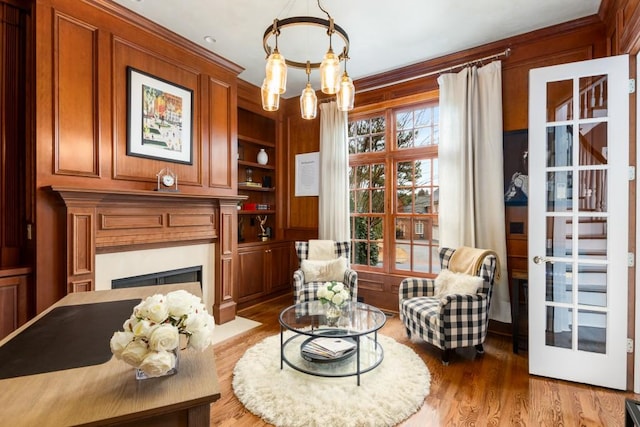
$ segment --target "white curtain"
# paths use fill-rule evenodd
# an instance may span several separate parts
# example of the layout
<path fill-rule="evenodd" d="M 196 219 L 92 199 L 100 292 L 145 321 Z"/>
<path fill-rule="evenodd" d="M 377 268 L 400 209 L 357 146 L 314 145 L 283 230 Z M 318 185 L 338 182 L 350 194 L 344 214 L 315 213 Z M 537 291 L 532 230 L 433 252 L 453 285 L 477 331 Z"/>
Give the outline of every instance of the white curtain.
<path fill-rule="evenodd" d="M 348 157 L 347 136 L 347 113 L 339 111 L 336 102 L 320 104 L 320 162 L 319 203 L 319 239 L 342 241 L 348 241 L 350 237 L 349 208 Z"/>
<path fill-rule="evenodd" d="M 440 185 L 439 210 L 442 214 L 439 219 L 440 245 L 446 247 L 468 246 L 493 250 L 499 255 L 500 279 L 495 283 L 489 318 L 510 324 L 511 318 L 507 268 L 504 202 L 502 100 L 501 61 L 495 61 L 481 68 L 468 67 L 458 73 L 443 74 L 438 79 L 440 87 L 440 101 L 439 181 Z"/>

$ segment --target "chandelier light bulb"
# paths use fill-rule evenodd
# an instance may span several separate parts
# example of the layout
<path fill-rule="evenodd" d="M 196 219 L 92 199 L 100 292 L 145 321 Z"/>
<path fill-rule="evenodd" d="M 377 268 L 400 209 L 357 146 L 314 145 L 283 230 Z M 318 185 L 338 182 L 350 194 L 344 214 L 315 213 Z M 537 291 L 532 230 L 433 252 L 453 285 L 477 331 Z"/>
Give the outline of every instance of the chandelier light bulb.
<path fill-rule="evenodd" d="M 307 83 L 306 87 L 302 92 L 300 99 L 300 104 L 301 114 L 303 119 L 315 119 L 317 112 L 317 97 L 310 83 Z"/>
<path fill-rule="evenodd" d="M 336 93 L 339 80 L 339 57 L 333 52 L 332 48 L 329 48 L 322 61 L 320 66 L 321 84 L 321 91 L 326 94 L 334 94 Z"/>
<path fill-rule="evenodd" d="M 345 70 L 341 79 L 338 92 L 337 93 L 337 106 L 340 111 L 349 111 L 354 108 L 355 88 L 352 79 L 350 78 Z"/>
<path fill-rule="evenodd" d="M 268 57 L 265 69 L 266 75 L 266 81 L 270 92 L 279 94 L 283 94 L 286 90 L 287 70 L 287 66 L 285 62 L 285 58 L 281 55 L 276 47 L 273 52 Z"/>

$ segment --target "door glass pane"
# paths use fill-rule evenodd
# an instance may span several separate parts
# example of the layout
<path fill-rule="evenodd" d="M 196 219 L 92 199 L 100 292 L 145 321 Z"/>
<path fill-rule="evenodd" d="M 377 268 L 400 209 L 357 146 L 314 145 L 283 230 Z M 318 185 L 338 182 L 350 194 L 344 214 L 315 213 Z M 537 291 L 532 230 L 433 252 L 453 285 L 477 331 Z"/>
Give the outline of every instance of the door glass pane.
<path fill-rule="evenodd" d="M 607 164 L 608 146 L 607 141 L 607 122 L 599 123 L 584 123 L 580 125 L 579 161 L 579 165 L 603 165 Z"/>
<path fill-rule="evenodd" d="M 547 208 L 549 212 L 564 212 L 572 210 L 572 185 L 573 173 L 570 171 L 560 171 L 556 172 L 547 172 Z"/>
<path fill-rule="evenodd" d="M 608 102 L 607 97 L 608 93 L 607 82 L 607 75 L 595 76 L 583 77 L 579 79 L 580 95 L 580 119 L 599 117 L 606 117 L 608 114 Z"/>
<path fill-rule="evenodd" d="M 601 260 L 606 260 L 607 256 L 606 250 L 607 248 L 607 217 L 599 217 L 587 218 L 580 218 L 578 229 L 578 248 L 580 259 Z"/>
<path fill-rule="evenodd" d="M 563 257 L 570 257 L 572 252 L 572 226 L 573 222 L 571 217 L 549 217 L 547 220 L 547 235 L 546 256 Z"/>
<path fill-rule="evenodd" d="M 547 167 L 554 167 L 573 166 L 573 127 L 570 125 L 565 125 L 561 126 L 547 127 Z"/>
<path fill-rule="evenodd" d="M 579 270 L 578 279 L 578 304 L 602 307 L 607 307 L 607 267 L 604 265 L 586 264 L 582 263 L 578 265 Z"/>
<path fill-rule="evenodd" d="M 546 263 L 546 301 L 551 302 L 558 302 L 571 303 L 572 299 L 573 283 L 572 264 L 569 262 L 556 261 L 552 263 Z"/>
<path fill-rule="evenodd" d="M 605 313 L 586 310 L 578 310 L 578 350 L 604 354 L 606 353 L 606 336 L 607 314 Z"/>
<path fill-rule="evenodd" d="M 580 212 L 606 212 L 608 207 L 607 204 L 607 170 L 596 169 L 594 170 L 583 170 L 579 171 L 579 201 L 578 206 Z"/>
<path fill-rule="evenodd" d="M 572 349 L 572 334 L 571 330 L 572 314 L 572 309 L 561 307 L 554 307 L 548 306 L 546 312 L 545 344 L 548 346 L 558 347 Z"/>
<path fill-rule="evenodd" d="M 569 120 L 573 119 L 573 80 L 562 80 L 564 81 L 547 82 L 547 122 L 551 122 Z"/>

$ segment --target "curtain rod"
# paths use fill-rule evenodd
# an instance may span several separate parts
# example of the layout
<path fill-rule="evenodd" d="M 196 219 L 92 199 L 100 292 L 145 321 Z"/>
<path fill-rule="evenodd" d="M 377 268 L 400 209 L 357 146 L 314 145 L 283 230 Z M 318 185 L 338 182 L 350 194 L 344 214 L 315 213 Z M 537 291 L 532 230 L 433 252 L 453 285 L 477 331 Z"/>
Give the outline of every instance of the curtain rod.
<path fill-rule="evenodd" d="M 492 59 L 495 59 L 503 56 L 508 57 L 511 52 L 511 48 L 506 48 L 504 51 L 491 55 L 481 58 L 469 61 L 456 65 L 429 72 L 390 83 L 383 84 L 378 86 L 359 91 L 356 90 L 356 93 L 361 93 L 386 87 L 410 81 L 453 70 L 458 68 L 462 68 L 472 64 L 479 63 Z"/>

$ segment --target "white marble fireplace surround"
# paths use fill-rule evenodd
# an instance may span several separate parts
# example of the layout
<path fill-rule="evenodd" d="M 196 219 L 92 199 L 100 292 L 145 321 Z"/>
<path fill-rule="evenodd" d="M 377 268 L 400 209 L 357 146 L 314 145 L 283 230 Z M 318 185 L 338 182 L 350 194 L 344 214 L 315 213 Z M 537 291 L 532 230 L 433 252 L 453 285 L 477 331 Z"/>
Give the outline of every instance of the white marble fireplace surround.
<path fill-rule="evenodd" d="M 202 278 L 203 300 L 210 314 L 213 306 L 215 293 L 214 284 L 214 264 L 215 244 L 198 244 L 171 247 L 98 254 L 95 258 L 95 290 L 110 290 L 112 280 L 141 275 L 155 273 L 177 269 L 198 266 L 202 265 Z"/>

